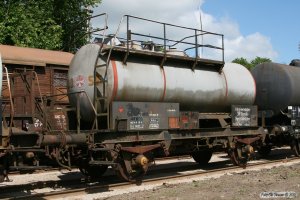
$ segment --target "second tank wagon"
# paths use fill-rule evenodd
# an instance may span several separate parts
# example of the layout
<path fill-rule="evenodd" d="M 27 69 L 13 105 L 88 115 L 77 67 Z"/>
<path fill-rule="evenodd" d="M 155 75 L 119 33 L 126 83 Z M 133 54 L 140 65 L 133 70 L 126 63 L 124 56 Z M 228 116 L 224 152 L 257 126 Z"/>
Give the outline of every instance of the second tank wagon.
<path fill-rule="evenodd" d="M 299 88 L 300 78 L 300 66 L 293 66 L 275 63 L 264 63 L 255 67 L 252 71 L 252 73 L 256 81 L 257 87 L 257 93 L 255 102 L 261 110 L 269 110 L 273 112 L 273 114 L 279 114 L 281 110 L 283 113 L 289 106 L 295 106 L 299 105 L 300 99 L 300 92 Z M 274 82 L 273 80 L 277 80 Z"/>

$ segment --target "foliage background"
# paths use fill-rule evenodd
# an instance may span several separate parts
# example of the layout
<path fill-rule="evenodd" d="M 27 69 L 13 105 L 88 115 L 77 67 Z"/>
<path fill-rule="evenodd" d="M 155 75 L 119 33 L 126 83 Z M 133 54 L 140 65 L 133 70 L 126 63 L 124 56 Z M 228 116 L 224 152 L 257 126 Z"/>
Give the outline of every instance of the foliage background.
<path fill-rule="evenodd" d="M 0 3 L 0 43 L 3 44 L 38 48 L 55 50 L 74 51 L 87 42 L 86 30 L 91 26 L 87 23 L 87 18 L 92 15 L 91 8 L 95 7 L 102 0 L 42 0 L 44 1 L 36 0 L 2 0 Z"/>
<path fill-rule="evenodd" d="M 246 59 L 242 57 L 238 58 L 237 58 L 232 61 L 233 63 L 237 63 L 242 65 L 246 67 L 246 68 L 250 70 L 257 65 L 265 62 L 272 62 L 271 59 L 267 58 L 260 57 L 256 57 L 256 58 L 250 61 L 249 61 Z"/>

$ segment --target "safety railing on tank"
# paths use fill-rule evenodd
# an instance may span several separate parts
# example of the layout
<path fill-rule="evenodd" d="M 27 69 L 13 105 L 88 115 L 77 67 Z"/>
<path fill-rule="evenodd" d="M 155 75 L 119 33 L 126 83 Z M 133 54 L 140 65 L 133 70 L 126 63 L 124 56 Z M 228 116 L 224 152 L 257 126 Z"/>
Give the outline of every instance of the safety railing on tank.
<path fill-rule="evenodd" d="M 91 20 L 97 18 L 104 17 L 104 26 L 100 28 L 96 28 L 94 30 L 93 27 L 90 31 L 89 29 L 86 34 L 90 34 L 94 35 L 105 36 L 105 34 L 101 33 L 98 32 L 104 31 L 108 29 L 108 17 L 107 13 L 102 13 L 97 15 L 91 16 L 89 17 L 84 20 L 89 21 L 89 24 Z"/>
<path fill-rule="evenodd" d="M 87 42 L 88 40 L 89 42 L 93 35 L 98 35 L 105 36 L 105 34 L 99 32 L 109 29 L 108 28 L 108 17 L 107 13 L 103 13 L 96 15 L 87 17 L 81 21 L 74 27 L 69 31 L 71 32 L 75 32 L 78 27 L 84 23 L 90 24 L 92 19 L 103 17 L 104 19 L 104 26 L 99 28 L 90 28 L 90 25 L 89 27 L 86 32 L 85 32 L 81 35 L 80 35 L 76 38 L 72 38 L 72 43 L 75 44 L 80 40 L 85 37 L 87 37 Z"/>
<path fill-rule="evenodd" d="M 102 35 L 106 36 L 105 35 L 105 32 L 108 28 L 108 17 L 107 13 L 104 13 L 100 14 L 89 17 L 89 22 L 92 19 L 102 17 L 104 17 L 104 26 L 101 28 L 92 29 L 92 30 L 87 33 L 92 34 L 96 35 L 99 32 L 103 31 Z"/>
<path fill-rule="evenodd" d="M 129 55 L 130 47 L 130 42 L 135 41 L 142 42 L 139 40 L 134 40 L 131 36 L 139 36 L 150 39 L 154 39 L 163 42 L 158 45 L 162 45 L 163 51 L 162 52 L 166 54 L 167 50 L 177 46 L 184 45 L 188 45 L 189 47 L 182 49 L 186 52 L 190 50 L 194 49 L 194 56 L 191 56 L 192 52 L 188 52 L 189 56 L 193 57 L 197 60 L 199 57 L 199 48 L 206 48 L 213 49 L 221 51 L 221 57 L 220 61 L 224 64 L 224 35 L 222 34 L 215 33 L 197 29 L 196 28 L 192 28 L 171 24 L 143 18 L 129 15 L 123 15 L 126 19 L 126 38 L 124 38 L 126 42 L 127 54 L 125 57 L 125 61 Z M 143 21 L 161 25 L 162 27 L 163 36 L 156 36 L 148 34 L 148 35 L 136 32 L 133 32 L 130 26 L 130 19 L 142 20 Z M 177 28 L 183 30 L 191 31 L 194 33 L 178 40 L 167 37 L 168 28 Z M 214 41 L 216 42 L 221 41 L 219 46 L 210 44 L 202 44 L 198 41 L 200 36 L 213 36 L 215 37 Z M 188 41 L 192 39 L 195 41 Z M 166 44 L 171 42 L 173 44 Z M 124 19 L 122 18 L 121 22 Z M 201 60 L 201 55 L 200 58 Z"/>

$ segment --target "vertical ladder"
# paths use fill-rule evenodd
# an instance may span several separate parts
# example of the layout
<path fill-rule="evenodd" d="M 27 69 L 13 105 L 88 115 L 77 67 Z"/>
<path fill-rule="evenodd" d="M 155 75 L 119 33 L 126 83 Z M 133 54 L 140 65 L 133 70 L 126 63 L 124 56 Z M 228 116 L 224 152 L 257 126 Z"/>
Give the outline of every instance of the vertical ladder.
<path fill-rule="evenodd" d="M 96 115 L 94 124 L 96 129 L 97 129 L 98 131 L 99 127 L 98 121 L 104 118 L 106 118 L 107 124 L 106 122 L 107 127 L 105 128 L 109 129 L 110 125 L 109 116 L 109 104 L 106 89 L 107 83 L 108 81 L 105 75 L 104 78 L 102 75 L 98 73 L 97 69 L 100 68 L 104 67 L 107 68 L 109 67 L 109 62 L 105 62 L 104 64 L 97 65 L 99 64 L 96 62 L 94 70 L 94 106 L 96 111 Z M 102 83 L 102 90 L 103 90 L 102 95 L 101 97 L 98 91 L 98 87 L 97 85 L 98 81 L 101 81 Z M 100 55 L 102 52 L 103 45 L 101 45 L 98 55 Z M 101 112 L 99 112 L 98 106 L 101 106 Z M 104 111 L 105 105 L 107 105 L 106 107 L 106 111 Z"/>
<path fill-rule="evenodd" d="M 94 125 L 93 127 L 97 129 L 98 131 L 99 127 L 98 120 L 101 120 L 101 118 L 106 118 L 106 128 L 109 129 L 110 127 L 110 102 L 108 102 L 107 91 L 107 83 L 108 85 L 107 73 L 110 62 L 111 53 L 113 48 L 113 45 L 112 45 L 107 55 L 107 57 L 104 64 L 99 64 L 97 59 L 95 63 L 94 72 L 94 106 L 96 111 L 96 115 Z M 104 45 L 103 42 L 100 46 L 97 56 L 98 59 L 100 55 L 104 55 L 105 53 L 103 50 Z M 102 82 L 102 96 L 99 96 L 97 84 L 98 81 Z M 97 69 L 104 67 L 105 67 L 105 72 L 104 76 L 98 73 Z M 99 112 L 98 108 L 99 104 L 101 107 L 101 112 Z M 104 112 L 105 104 L 106 105 L 106 109 Z"/>
<path fill-rule="evenodd" d="M 105 15 L 105 27 L 104 25 L 102 36 L 103 34 L 103 39 L 99 49 L 97 53 L 97 57 L 95 61 L 94 68 L 94 77 L 93 75 L 94 81 L 94 100 L 93 102 L 96 113 L 94 114 L 96 115 L 94 120 L 93 127 L 92 129 L 96 129 L 97 130 L 100 128 L 98 123 L 101 118 L 106 118 L 107 124 L 107 128 L 108 130 L 110 126 L 109 117 L 109 104 L 107 96 L 106 89 L 107 81 L 106 74 L 106 72 L 104 78 L 101 74 L 98 73 L 97 69 L 103 67 L 105 67 L 107 72 L 107 70 L 109 66 L 110 54 L 112 53 L 109 53 L 108 57 L 105 63 L 103 64 L 98 64 L 98 59 L 100 55 L 103 55 L 104 39 L 106 37 L 107 23 L 107 15 Z M 101 97 L 99 93 L 97 85 L 98 81 L 103 83 L 103 92 Z M 99 112 L 98 106 L 100 105 L 101 107 L 101 111 Z M 105 105 L 107 105 L 107 108 L 105 112 L 104 111 Z"/>
<path fill-rule="evenodd" d="M 97 130 L 99 129 L 98 118 L 100 121 L 100 119 L 105 117 L 107 122 L 107 129 L 110 129 L 110 102 L 108 102 L 107 91 L 106 92 L 108 82 L 107 75 L 108 69 L 110 62 L 111 54 L 115 44 L 114 41 L 116 41 L 116 38 L 119 33 L 122 22 L 123 22 L 124 16 L 123 16 L 120 21 L 117 29 L 115 33 L 111 39 L 111 43 L 110 48 L 108 52 L 106 60 L 104 64 L 98 64 L 98 59 L 100 55 L 104 55 L 108 51 L 103 52 L 104 46 L 103 41 L 101 44 L 99 50 L 97 54 L 98 55 L 94 66 L 94 107 L 96 111 L 96 113 L 95 120 L 93 126 L 93 130 L 94 128 Z M 97 81 L 102 81 L 103 88 L 102 96 L 98 96 L 97 85 Z M 97 68 L 105 67 L 105 72 L 104 77 L 100 74 L 97 72 Z M 101 112 L 98 111 L 98 105 L 99 105 L 103 108 L 101 108 Z M 103 37 L 106 37 L 105 32 L 106 28 L 103 33 Z M 105 106 L 106 104 L 106 111 L 104 111 Z"/>

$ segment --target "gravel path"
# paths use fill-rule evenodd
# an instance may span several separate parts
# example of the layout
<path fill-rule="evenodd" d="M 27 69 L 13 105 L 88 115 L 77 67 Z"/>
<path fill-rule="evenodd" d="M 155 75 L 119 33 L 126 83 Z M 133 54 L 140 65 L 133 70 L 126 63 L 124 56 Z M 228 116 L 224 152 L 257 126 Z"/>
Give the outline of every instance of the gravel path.
<path fill-rule="evenodd" d="M 285 166 L 277 166 L 270 169 L 261 169 L 258 171 L 250 171 L 246 170 L 242 172 L 230 174 L 226 174 L 222 176 L 207 177 L 203 180 L 192 180 L 188 183 L 183 180 L 183 183 L 171 184 L 162 184 L 164 185 L 154 187 L 150 190 L 131 193 L 125 193 L 121 195 L 114 195 L 112 192 L 111 196 L 107 196 L 102 198 L 97 198 L 97 195 L 93 196 L 87 196 L 82 199 L 129 200 L 155 199 L 170 200 L 180 200 L 203 199 L 211 199 L 215 200 L 219 199 L 248 200 L 259 199 L 262 197 L 270 197 L 270 195 L 276 195 L 280 199 L 288 199 L 284 196 L 288 194 L 290 198 L 296 199 L 300 199 L 300 162 L 296 164 L 288 163 L 281 163 Z M 272 200 L 276 198 L 268 198 Z"/>

